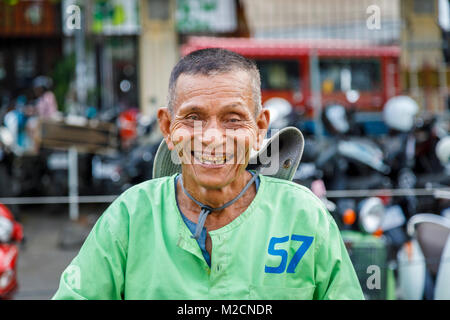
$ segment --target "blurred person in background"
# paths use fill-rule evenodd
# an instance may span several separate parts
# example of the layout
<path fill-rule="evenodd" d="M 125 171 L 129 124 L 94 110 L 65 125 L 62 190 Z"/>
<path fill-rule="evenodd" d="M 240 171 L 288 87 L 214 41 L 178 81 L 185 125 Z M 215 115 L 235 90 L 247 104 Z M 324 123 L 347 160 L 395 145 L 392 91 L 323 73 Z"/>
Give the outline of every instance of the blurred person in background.
<path fill-rule="evenodd" d="M 33 81 L 33 92 L 35 97 L 35 101 L 34 105 L 29 105 L 26 109 L 26 115 L 28 116 L 27 127 L 27 132 L 30 138 L 30 151 L 34 153 L 39 153 L 39 121 L 45 119 L 57 119 L 59 113 L 56 98 L 54 94 L 51 90 L 52 85 L 52 81 L 49 77 L 43 76 L 38 76 Z"/>
<path fill-rule="evenodd" d="M 51 89 L 52 85 L 52 81 L 49 77 L 43 76 L 37 76 L 33 81 L 33 91 L 35 95 L 36 101 L 35 99 L 34 111 L 31 111 L 31 113 L 36 115 L 42 119 L 54 118 L 58 112 L 58 108 L 55 96 Z"/>
<path fill-rule="evenodd" d="M 29 107 L 27 98 L 25 94 L 21 94 L 13 101 L 12 101 L 5 114 L 3 121 L 5 126 L 9 131 L 13 138 L 13 146 L 12 148 L 15 154 L 20 155 L 28 149 L 30 144 L 29 136 L 27 134 L 26 130 L 27 118 L 26 111 Z"/>

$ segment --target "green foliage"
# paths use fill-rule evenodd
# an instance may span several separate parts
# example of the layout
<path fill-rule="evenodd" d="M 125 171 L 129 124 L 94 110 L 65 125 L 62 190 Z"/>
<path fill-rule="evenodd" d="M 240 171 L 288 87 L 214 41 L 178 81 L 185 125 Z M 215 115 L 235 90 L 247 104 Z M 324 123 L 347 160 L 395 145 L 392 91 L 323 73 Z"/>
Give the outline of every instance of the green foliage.
<path fill-rule="evenodd" d="M 20 1 L 18 0 L 3 0 L 4 3 L 8 5 L 15 5 Z"/>
<path fill-rule="evenodd" d="M 67 94 L 69 90 L 70 84 L 74 78 L 75 72 L 75 54 L 70 54 L 70 55 L 62 57 L 60 61 L 56 64 L 53 72 L 51 76 L 53 80 L 53 91 L 55 95 L 58 105 L 58 109 L 64 112 L 66 108 L 65 103 L 65 99 Z"/>
<path fill-rule="evenodd" d="M 177 23 L 176 21 L 177 29 L 181 32 L 197 32 L 208 31 L 210 30 L 210 26 L 208 22 L 197 20 L 192 10 L 197 8 L 197 9 L 206 13 L 216 10 L 218 6 L 217 0 L 177 0 Z M 195 2 L 198 6 L 192 7 Z"/>
<path fill-rule="evenodd" d="M 3 1 L 5 4 L 13 6 L 14 5 L 18 4 L 21 1 L 19 0 L 3 0 Z M 49 0 L 50 3 L 54 4 L 58 4 L 62 1 L 60 0 Z M 2 0 L 0 0 L 1 3 Z"/>

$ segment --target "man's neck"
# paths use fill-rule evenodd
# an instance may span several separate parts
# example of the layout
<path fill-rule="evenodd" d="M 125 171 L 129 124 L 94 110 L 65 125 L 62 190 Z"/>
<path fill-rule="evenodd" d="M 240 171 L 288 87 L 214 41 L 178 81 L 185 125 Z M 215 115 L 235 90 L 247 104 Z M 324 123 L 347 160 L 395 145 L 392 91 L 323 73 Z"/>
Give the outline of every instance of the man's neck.
<path fill-rule="evenodd" d="M 213 208 L 217 208 L 234 199 L 241 191 L 250 180 L 252 176 L 248 171 L 244 171 L 241 175 L 231 183 L 223 188 L 219 189 L 209 189 L 197 185 L 187 177 L 187 182 L 183 176 L 184 187 L 191 196 L 198 201 Z M 247 190 L 243 196 L 230 206 L 220 211 L 214 211 L 209 214 L 205 227 L 210 230 L 218 228 L 230 222 L 242 213 L 249 206 L 256 194 L 256 187 L 253 185 Z M 177 187 L 177 198 L 181 210 L 189 220 L 197 222 L 200 211 L 200 207 L 184 193 L 181 187 L 181 180 L 178 180 Z"/>

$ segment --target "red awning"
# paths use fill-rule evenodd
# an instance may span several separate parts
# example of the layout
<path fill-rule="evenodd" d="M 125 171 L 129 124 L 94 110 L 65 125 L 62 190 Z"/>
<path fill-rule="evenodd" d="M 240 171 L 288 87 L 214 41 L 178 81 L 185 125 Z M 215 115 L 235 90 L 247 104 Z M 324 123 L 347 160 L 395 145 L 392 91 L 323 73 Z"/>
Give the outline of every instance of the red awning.
<path fill-rule="evenodd" d="M 254 57 L 271 56 L 275 57 L 298 56 L 303 56 L 308 55 L 314 51 L 320 56 L 347 56 L 351 57 L 400 56 L 400 46 L 377 46 L 367 42 L 362 41 L 329 39 L 311 40 L 258 39 L 240 38 L 195 37 L 191 37 L 186 44 L 181 47 L 182 56 L 199 49 L 215 47 L 228 49 L 248 57 Z"/>

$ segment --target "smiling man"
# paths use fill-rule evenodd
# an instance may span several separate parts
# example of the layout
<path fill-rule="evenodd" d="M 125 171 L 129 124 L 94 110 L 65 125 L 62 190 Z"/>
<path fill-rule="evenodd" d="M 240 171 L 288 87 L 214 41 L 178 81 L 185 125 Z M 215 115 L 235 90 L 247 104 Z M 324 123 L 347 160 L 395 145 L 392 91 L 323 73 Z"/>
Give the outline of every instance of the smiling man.
<path fill-rule="evenodd" d="M 159 125 L 164 137 L 155 159 L 153 179 L 130 188 L 116 199 L 99 219 L 78 254 L 61 276 L 60 286 L 53 299 L 363 299 L 359 283 L 335 222 L 319 200 L 307 189 L 289 181 L 297 165 L 284 161 L 277 172 L 288 170 L 284 180 L 279 175 L 269 176 L 261 173 L 261 167 L 251 171 L 248 166 L 252 153 L 264 149 L 263 143 L 270 120 L 269 111 L 261 108 L 260 83 L 259 73 L 254 63 L 238 54 L 222 49 L 207 49 L 194 52 L 184 57 L 173 69 L 169 83 L 168 106 L 158 111 Z"/>

